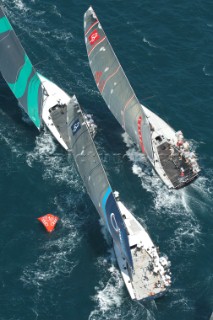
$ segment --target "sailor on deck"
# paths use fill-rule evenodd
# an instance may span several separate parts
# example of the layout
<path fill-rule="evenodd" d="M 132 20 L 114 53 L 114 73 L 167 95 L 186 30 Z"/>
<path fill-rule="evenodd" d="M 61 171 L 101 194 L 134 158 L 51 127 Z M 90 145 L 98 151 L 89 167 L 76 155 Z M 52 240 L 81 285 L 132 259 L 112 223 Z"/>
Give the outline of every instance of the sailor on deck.
<path fill-rule="evenodd" d="M 183 177 L 184 177 L 185 173 L 184 171 L 185 171 L 183 167 L 181 167 L 180 170 L 180 176 Z"/>
<path fill-rule="evenodd" d="M 188 151 L 189 149 L 189 144 L 186 140 L 183 144 L 183 146 L 184 150 Z"/>
<path fill-rule="evenodd" d="M 177 138 L 177 146 L 180 147 L 183 145 L 183 141 L 184 139 L 183 135 L 181 131 L 177 131 L 179 132 L 175 132 L 177 133 L 175 134 Z"/>
<path fill-rule="evenodd" d="M 174 148 L 171 144 L 169 148 L 170 154 L 169 158 L 172 159 L 174 155 Z"/>

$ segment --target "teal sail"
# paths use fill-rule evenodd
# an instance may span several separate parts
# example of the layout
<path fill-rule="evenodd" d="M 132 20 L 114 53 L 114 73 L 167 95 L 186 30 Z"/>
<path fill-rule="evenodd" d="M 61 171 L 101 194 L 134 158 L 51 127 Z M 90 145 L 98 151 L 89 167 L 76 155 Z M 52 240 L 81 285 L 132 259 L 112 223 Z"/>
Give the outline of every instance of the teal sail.
<path fill-rule="evenodd" d="M 43 91 L 42 84 L 25 51 L 22 46 L 11 25 L 3 11 L 0 6 L 0 71 L 3 77 L 16 98 L 18 99 L 19 103 L 35 124 L 37 128 L 41 128 L 41 115 L 43 99 Z"/>

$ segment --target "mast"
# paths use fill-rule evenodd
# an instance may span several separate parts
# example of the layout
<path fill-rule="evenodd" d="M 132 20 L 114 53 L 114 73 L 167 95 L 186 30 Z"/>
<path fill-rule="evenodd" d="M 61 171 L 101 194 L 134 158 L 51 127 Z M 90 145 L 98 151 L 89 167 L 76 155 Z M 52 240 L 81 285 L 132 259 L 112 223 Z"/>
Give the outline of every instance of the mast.
<path fill-rule="evenodd" d="M 43 101 L 43 89 L 42 84 L 33 66 L 21 44 L 12 27 L 1 7 L 0 8 L 0 71 L 3 77 L 16 98 L 18 99 L 19 103 L 27 113 L 38 129 L 40 129 L 42 120 L 41 121 L 41 116 Z"/>
<path fill-rule="evenodd" d="M 84 24 L 85 42 L 90 66 L 97 86 L 108 107 L 126 132 L 127 132 L 132 139 L 151 160 L 153 159 L 153 154 L 151 136 L 151 131 L 149 123 L 145 113 L 128 80 L 113 50 L 101 25 L 92 7 L 90 7 L 86 12 L 84 16 Z"/>

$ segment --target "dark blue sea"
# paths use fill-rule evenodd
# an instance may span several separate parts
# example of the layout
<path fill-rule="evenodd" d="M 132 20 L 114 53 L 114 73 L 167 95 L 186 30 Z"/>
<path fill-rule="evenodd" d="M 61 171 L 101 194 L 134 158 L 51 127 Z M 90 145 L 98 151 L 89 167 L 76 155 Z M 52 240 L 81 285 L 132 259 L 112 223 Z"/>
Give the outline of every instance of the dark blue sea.
<path fill-rule="evenodd" d="M 109 237 L 93 205 L 84 188 L 71 156 L 56 142 L 48 131 L 38 132 L 20 108 L 4 81 L 0 79 L 0 228 L 0 320 L 172 320 L 209 320 L 213 307 L 213 143 L 213 2 L 209 0 L 157 0 L 110 0 L 104 1 L 68 0 L 1 0 L 3 6 L 16 32 L 36 69 L 71 95 L 75 93 L 84 111 L 92 114 L 99 129 L 95 141 L 113 190 L 119 190 L 121 199 L 146 228 L 155 243 L 170 258 L 173 283 L 167 294 L 154 302 L 141 304 L 131 301 L 118 270 Z M 178 130 L 182 130 L 197 154 L 202 171 L 200 177 L 191 185 L 178 191 L 169 191 L 158 178 L 144 158 L 123 134 L 122 130 L 107 108 L 97 89 L 89 67 L 83 36 L 83 14 L 91 3 L 140 101 Z M 37 218 L 47 212 L 60 216 L 60 221 L 52 234 L 47 234 Z"/>

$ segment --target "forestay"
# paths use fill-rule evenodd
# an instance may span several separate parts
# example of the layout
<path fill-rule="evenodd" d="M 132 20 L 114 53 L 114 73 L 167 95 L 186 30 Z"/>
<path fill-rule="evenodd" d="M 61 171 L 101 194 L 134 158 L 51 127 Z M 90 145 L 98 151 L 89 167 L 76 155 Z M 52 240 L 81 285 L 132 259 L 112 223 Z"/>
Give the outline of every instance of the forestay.
<path fill-rule="evenodd" d="M 43 92 L 41 82 L 29 59 L 13 29 L 11 25 L 3 11 L 0 6 L 0 71 L 5 80 L 15 96 L 18 100 L 20 104 L 27 113 L 37 127 L 40 128 L 41 124 L 41 113 L 43 98 Z"/>
<path fill-rule="evenodd" d="M 74 96 L 67 107 L 67 125 L 69 140 L 68 146 L 72 152 L 79 172 L 89 195 L 97 210 L 104 221 L 113 239 L 121 249 L 131 269 L 133 269 L 133 264 L 128 239 L 127 232 L 119 209 L 116 202 L 110 185 L 95 146 L 77 100 Z M 54 123 L 58 128 L 61 134 L 68 136 L 65 133 L 64 126 L 58 126 L 57 122 L 60 123 L 59 115 L 58 113 L 57 118 L 53 119 Z M 64 117 L 64 113 L 60 116 Z"/>
<path fill-rule="evenodd" d="M 150 126 L 143 109 L 135 94 L 114 52 L 92 7 L 90 7 L 86 12 L 84 16 L 84 24 L 85 40 L 89 62 L 96 84 L 108 107 L 125 130 L 137 145 L 141 146 L 142 152 L 146 153 L 148 157 L 152 160 L 153 156 L 151 137 Z"/>

